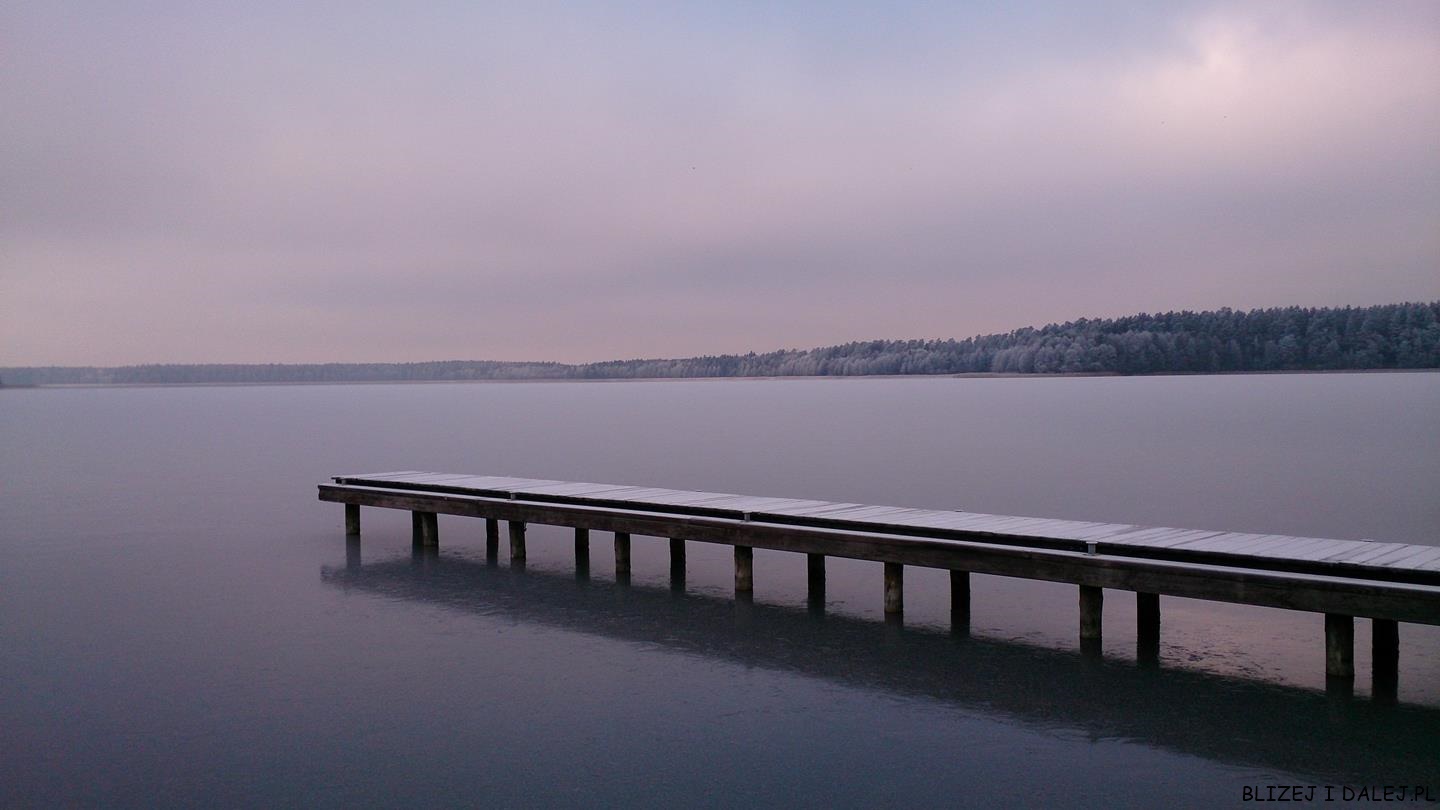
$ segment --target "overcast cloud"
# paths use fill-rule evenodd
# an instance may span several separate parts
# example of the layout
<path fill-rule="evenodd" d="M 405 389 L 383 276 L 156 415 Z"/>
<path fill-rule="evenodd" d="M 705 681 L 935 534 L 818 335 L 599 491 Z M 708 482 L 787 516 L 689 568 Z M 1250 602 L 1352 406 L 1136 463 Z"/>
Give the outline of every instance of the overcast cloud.
<path fill-rule="evenodd" d="M 1440 298 L 1440 10 L 1436 2 L 1091 4 L 723 4 L 290 4 L 69 3 L 7 2 L 0 15 L 0 365 L 435 359 L 607 359 L 806 347 L 866 338 L 959 337 L 1052 321 L 1173 309 L 1382 303 Z"/>

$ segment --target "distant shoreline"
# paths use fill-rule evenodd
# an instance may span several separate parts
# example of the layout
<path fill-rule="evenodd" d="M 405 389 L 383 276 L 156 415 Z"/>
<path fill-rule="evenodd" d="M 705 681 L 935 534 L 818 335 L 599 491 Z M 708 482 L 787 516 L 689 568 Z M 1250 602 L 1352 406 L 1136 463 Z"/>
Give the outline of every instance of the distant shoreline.
<path fill-rule="evenodd" d="M 962 339 L 870 340 L 813 348 L 671 358 L 638 358 L 578 363 L 543 361 L 452 360 L 396 362 L 261 363 L 169 363 L 120 366 L 56 366 L 0 367 L 0 382 L 53 386 L 378 383 L 383 382 L 477 382 L 898 377 L 977 377 L 1152 376 L 1247 373 L 1320 373 L 1440 368 L 1440 301 L 1353 308 L 1278 308 L 1248 311 L 1174 312 L 1098 320 L 1087 319 Z"/>
<path fill-rule="evenodd" d="M 75 383 L 0 385 L 1 390 L 120 388 L 262 387 L 378 385 L 574 384 L 611 383 L 771 381 L 834 380 L 838 381 L 924 379 L 1031 379 L 1197 377 L 1304 375 L 1392 374 L 1440 373 L 1440 369 L 1419 368 L 1411 369 L 1384 369 L 1282 370 L 1207 372 L 1162 372 L 1131 374 L 1112 372 L 1018 373 L 975 372 L 932 374 L 807 375 L 765 376 L 566 378 L 446 380 L 265 381 L 248 382 L 144 383 Z"/>

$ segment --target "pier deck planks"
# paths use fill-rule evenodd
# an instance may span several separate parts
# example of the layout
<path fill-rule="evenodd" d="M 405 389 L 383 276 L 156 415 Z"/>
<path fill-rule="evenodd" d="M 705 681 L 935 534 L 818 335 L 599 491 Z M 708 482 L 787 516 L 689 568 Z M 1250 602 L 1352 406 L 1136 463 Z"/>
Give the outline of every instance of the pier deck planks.
<path fill-rule="evenodd" d="M 671 538 L 672 556 L 685 540 L 731 545 L 744 550 L 760 548 L 809 554 L 812 562 L 831 555 L 886 563 L 887 607 L 893 599 L 898 614 L 900 573 L 905 565 L 1076 584 L 1084 595 L 1105 588 L 1326 613 L 1327 649 L 1345 647 L 1343 616 L 1440 625 L 1440 549 L 1430 546 L 1161 528 L 855 504 L 492 476 L 464 476 L 404 471 L 398 473 L 340 477 L 318 488 L 321 501 L 412 511 L 432 529 L 416 541 L 434 542 L 434 515 L 447 514 L 509 521 L 513 545 L 528 523 L 573 527 L 578 531 L 611 531 L 628 546 L 631 534 Z M 1327 661 L 1327 675 L 1354 676 L 1346 656 Z M 737 589 L 750 580 L 737 552 Z M 1082 597 L 1082 637 L 1088 623 Z M 1091 626 L 1100 602 L 1092 600 Z"/>
<path fill-rule="evenodd" d="M 639 510 L 649 513 L 706 516 L 757 522 L 917 537 L 932 540 L 984 541 L 1012 546 L 1087 552 L 1119 556 L 1440 586 L 1440 547 L 1418 545 L 1140 526 L 785 498 L 751 496 L 626 485 L 411 471 L 335 476 L 336 485 L 355 486 Z"/>

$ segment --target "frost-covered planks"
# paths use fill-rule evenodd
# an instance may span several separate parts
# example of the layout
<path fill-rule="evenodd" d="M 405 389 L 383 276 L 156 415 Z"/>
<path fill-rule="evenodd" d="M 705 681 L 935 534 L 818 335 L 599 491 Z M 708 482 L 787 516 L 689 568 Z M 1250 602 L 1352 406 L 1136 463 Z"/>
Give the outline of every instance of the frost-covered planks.
<path fill-rule="evenodd" d="M 894 507 L 872 506 L 865 506 L 849 509 L 839 513 L 828 513 L 823 516 L 827 519 L 847 521 L 861 523 L 892 524 L 904 524 L 910 516 L 917 514 L 925 514 L 926 510 L 922 510 Z"/>
<path fill-rule="evenodd" d="M 867 526 L 910 526 L 912 516 L 929 514 L 924 510 L 860 505 L 856 504 L 832 504 L 824 507 L 796 507 L 785 509 L 770 508 L 756 511 L 755 519 L 778 519 L 784 522 L 798 523 L 821 522 L 831 523 L 836 522 Z"/>
<path fill-rule="evenodd" d="M 736 495 L 708 504 L 711 508 L 728 510 L 743 514 L 763 509 L 768 509 L 799 502 L 792 499 L 774 498 L 751 496 L 740 496 Z"/>
<path fill-rule="evenodd" d="M 906 510 L 906 514 L 900 515 L 882 523 L 919 529 L 927 529 L 938 528 L 943 525 L 966 513 L 950 511 L 930 510 L 917 510 Z M 877 523 L 882 522 L 877 519 Z"/>
<path fill-rule="evenodd" d="M 509 487 L 511 492 L 532 495 L 554 495 L 574 497 L 594 497 L 602 493 L 611 492 L 617 489 L 614 485 L 587 483 L 563 483 L 538 484 Z"/>
<path fill-rule="evenodd" d="M 1015 546 L 1078 551 L 1094 550 L 1099 554 L 1341 574 L 1391 579 L 1440 582 L 1440 548 L 1418 545 L 1102 523 L 788 498 L 765 497 L 651 487 L 498 476 L 480 476 L 407 470 L 336 478 L 339 483 L 561 504 L 591 505 L 679 515 L 697 515 L 908 536 L 931 540 L 977 541 Z"/>
<path fill-rule="evenodd" d="M 770 514 L 783 514 L 804 517 L 820 517 L 867 507 L 863 505 L 851 503 L 816 501 L 797 501 L 791 504 L 774 506 L 764 511 Z"/>
<path fill-rule="evenodd" d="M 564 482 L 544 482 L 533 479 L 497 476 L 482 476 L 428 473 L 411 471 L 403 473 L 372 474 L 336 477 L 340 483 L 415 489 L 433 489 L 437 491 L 496 492 L 509 493 L 509 487 L 547 483 L 554 484 Z"/>
<path fill-rule="evenodd" d="M 1381 543 L 1283 535 L 1200 531 L 1156 528 L 1123 534 L 1102 543 L 1102 551 L 1116 552 L 1116 546 L 1130 546 L 1128 553 L 1165 559 L 1178 559 L 1229 564 L 1247 564 L 1270 569 L 1351 572 L 1358 576 L 1409 579 L 1412 572 L 1440 571 L 1440 548 L 1413 544 Z"/>
<path fill-rule="evenodd" d="M 1421 559 L 1406 562 L 1413 567 L 1420 570 L 1435 571 L 1440 571 L 1440 548 L 1433 548 L 1430 554 Z"/>
<path fill-rule="evenodd" d="M 1187 554 L 1186 558 L 1106 552 L 1104 544 L 1095 554 L 1050 538 L 1018 534 L 992 535 L 956 529 L 935 529 L 898 533 L 867 527 L 789 524 L 750 519 L 734 511 L 715 516 L 688 511 L 691 507 L 623 501 L 602 505 L 551 500 L 570 496 L 556 495 L 527 497 L 519 493 L 456 494 L 443 484 L 419 485 L 395 481 L 393 485 L 323 484 L 318 488 L 321 501 L 508 521 L 513 528 L 531 523 L 652 536 L 883 562 L 891 566 L 915 566 L 1079 584 L 1089 588 L 1107 588 L 1281 607 L 1339 615 L 1440 624 L 1440 576 L 1376 576 L 1385 563 L 1435 560 L 1426 547 L 1363 549 L 1383 564 L 1364 568 L 1328 566 L 1322 570 L 1291 559 L 1262 566 L 1262 558 L 1156 549 L 1152 553 Z M 1052 535 L 1068 530 L 1070 523 L 1054 524 L 1042 519 L 954 513 L 941 522 L 1035 531 L 1048 525 Z M 1315 538 L 1281 538 L 1319 554 Z M 1102 524 L 1089 524 L 1086 530 L 1129 536 L 1140 532 L 1108 529 Z M 718 502 L 734 505 L 740 496 L 717 495 Z M 678 497 L 692 500 L 697 493 L 684 493 Z M 1253 538 L 1230 538 L 1247 544 Z"/>

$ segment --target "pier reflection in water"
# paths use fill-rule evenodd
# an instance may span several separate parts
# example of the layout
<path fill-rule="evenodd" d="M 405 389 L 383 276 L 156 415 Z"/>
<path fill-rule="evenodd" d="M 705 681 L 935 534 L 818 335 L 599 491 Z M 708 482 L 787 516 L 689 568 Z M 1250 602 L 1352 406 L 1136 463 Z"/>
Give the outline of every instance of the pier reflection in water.
<path fill-rule="evenodd" d="M 358 541 L 348 544 L 346 566 L 322 568 L 322 579 L 333 586 L 637 643 L 666 650 L 831 681 L 849 687 L 935 701 L 1039 727 L 1121 739 L 1231 765 L 1299 774 L 1324 784 L 1440 784 L 1440 709 L 1340 699 L 1317 691 L 1195 671 L 1160 669 L 1152 664 L 1103 660 L 1093 655 L 1012 642 L 960 636 L 808 610 L 660 588 L 591 580 L 584 571 L 565 574 L 515 568 L 417 549 L 410 557 L 363 564 Z"/>

